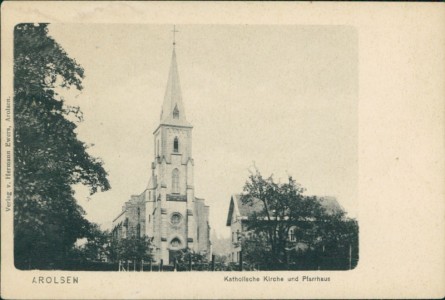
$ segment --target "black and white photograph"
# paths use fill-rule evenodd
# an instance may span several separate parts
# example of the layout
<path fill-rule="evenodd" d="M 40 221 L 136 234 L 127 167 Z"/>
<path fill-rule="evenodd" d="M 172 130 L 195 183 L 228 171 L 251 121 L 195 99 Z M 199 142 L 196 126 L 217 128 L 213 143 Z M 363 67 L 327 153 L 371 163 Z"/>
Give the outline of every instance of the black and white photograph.
<path fill-rule="evenodd" d="M 347 270 L 356 267 L 358 259 L 358 221 L 347 212 L 357 213 L 357 40 L 355 31 L 351 27 L 295 26 L 209 26 L 86 25 L 23 23 L 14 28 L 14 179 L 14 242 L 15 266 L 20 269 L 98 270 L 103 271 L 148 271 Z"/>
<path fill-rule="evenodd" d="M 346 286 L 364 270 L 375 270 L 371 261 L 398 261 L 383 251 L 383 247 L 406 247 L 409 243 L 400 232 L 377 218 L 397 219 L 408 212 L 395 191 L 422 191 L 421 183 L 432 193 L 433 183 L 415 170 L 404 152 L 403 124 L 421 128 L 410 131 L 418 140 L 421 132 L 435 133 L 418 118 L 405 123 L 413 114 L 422 114 L 411 102 L 399 106 L 383 99 L 389 96 L 375 84 L 375 97 L 365 98 L 372 88 L 363 84 L 363 68 L 372 67 L 362 56 L 373 51 L 363 45 L 363 27 L 345 22 L 234 22 L 229 20 L 189 22 L 171 17 L 156 22 L 141 19 L 144 4 L 104 3 L 78 14 L 87 21 L 72 21 L 74 14 L 55 20 L 42 16 L 9 23 L 10 51 L 1 58 L 10 66 L 9 91 L 4 93 L 5 79 L 2 83 L 2 191 L 2 231 L 8 229 L 10 239 L 2 238 L 2 257 L 11 257 L 7 264 L 34 288 L 93 286 L 96 279 L 101 282 L 93 298 L 204 298 L 271 298 L 270 292 L 255 294 L 257 288 L 280 290 L 280 285 L 295 288 L 276 294 L 299 297 L 296 289 L 306 289 L 309 297 L 338 297 L 333 294 L 316 294 L 326 286 Z M 113 295 L 106 285 L 119 280 L 116 286 L 137 286 L 137 281 L 153 283 Z M 186 280 L 195 282 L 188 287 L 171 283 L 171 291 L 161 290 L 151 293 L 155 286 Z M 107 15 L 119 7 L 127 14 L 119 22 L 107 21 Z M 386 79 L 370 76 L 374 83 L 399 79 L 407 81 L 412 74 L 408 72 L 402 78 L 386 73 Z M 403 168 L 402 174 L 420 179 L 411 186 L 391 171 Z M 426 134 L 413 147 L 437 148 Z M 431 123 L 439 117 L 431 99 L 423 109 L 431 112 Z M 181 9 L 172 3 L 159 5 L 160 13 L 172 7 L 177 15 Z M 403 255 L 415 255 L 420 241 L 415 241 Z M 215 291 L 247 288 L 240 294 L 228 291 L 226 296 Z M 423 154 L 431 167 L 440 161 Z M 391 124 L 401 130 L 391 135 Z M 205 283 L 207 292 L 194 288 Z M 419 224 L 415 216 L 403 219 Z M 377 41 L 374 56 L 379 56 Z M 398 113 L 389 107 L 401 107 Z"/>

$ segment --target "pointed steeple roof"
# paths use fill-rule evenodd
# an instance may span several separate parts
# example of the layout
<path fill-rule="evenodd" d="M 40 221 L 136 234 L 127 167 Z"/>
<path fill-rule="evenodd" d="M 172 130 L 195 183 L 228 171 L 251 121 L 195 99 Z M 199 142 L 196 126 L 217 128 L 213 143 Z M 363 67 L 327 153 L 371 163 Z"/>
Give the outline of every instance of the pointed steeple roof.
<path fill-rule="evenodd" d="M 182 101 L 182 97 L 179 79 L 178 69 L 176 60 L 176 56 L 175 47 L 173 47 L 172 57 L 170 69 L 168 77 L 168 81 L 161 113 L 161 124 L 167 125 L 171 125 L 186 126 L 191 127 L 191 124 L 187 122 L 185 115 L 184 107 Z"/>

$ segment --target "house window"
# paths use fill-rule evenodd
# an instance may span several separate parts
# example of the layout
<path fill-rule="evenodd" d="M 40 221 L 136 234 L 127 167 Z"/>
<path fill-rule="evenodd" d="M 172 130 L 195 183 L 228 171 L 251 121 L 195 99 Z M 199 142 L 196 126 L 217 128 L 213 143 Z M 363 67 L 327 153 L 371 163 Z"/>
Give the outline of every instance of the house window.
<path fill-rule="evenodd" d="M 294 242 L 296 241 L 296 227 L 291 227 L 289 230 L 288 237 L 289 241 Z"/>
<path fill-rule="evenodd" d="M 175 137 L 174 140 L 174 144 L 173 151 L 176 153 L 180 152 L 179 151 L 179 142 L 177 137 Z"/>
<path fill-rule="evenodd" d="M 174 169 L 172 173 L 172 193 L 179 193 L 179 171 L 178 169 Z"/>

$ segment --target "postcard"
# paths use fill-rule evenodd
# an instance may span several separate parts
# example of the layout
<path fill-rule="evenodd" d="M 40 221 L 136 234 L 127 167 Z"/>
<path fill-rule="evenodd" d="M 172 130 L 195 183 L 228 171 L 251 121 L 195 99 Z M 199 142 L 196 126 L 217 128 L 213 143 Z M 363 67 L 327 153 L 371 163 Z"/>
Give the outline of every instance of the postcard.
<path fill-rule="evenodd" d="M 445 295 L 444 142 L 445 50 L 444 5 L 436 3 L 186 2 L 157 2 L 93 1 L 71 2 L 5 1 L 2 6 L 1 173 L 1 296 L 6 299 L 215 299 L 358 298 L 441 298 Z"/>

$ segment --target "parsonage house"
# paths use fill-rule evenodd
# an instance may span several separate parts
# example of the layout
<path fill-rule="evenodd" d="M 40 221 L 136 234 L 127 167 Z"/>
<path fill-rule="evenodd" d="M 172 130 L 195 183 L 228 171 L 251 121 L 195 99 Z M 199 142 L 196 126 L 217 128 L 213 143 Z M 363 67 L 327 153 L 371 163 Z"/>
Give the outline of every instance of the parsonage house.
<path fill-rule="evenodd" d="M 119 239 L 131 236 L 147 235 L 152 240 L 154 260 L 158 263 L 162 260 L 164 264 L 172 264 L 179 250 L 186 249 L 211 257 L 211 250 L 209 216 L 209 206 L 205 205 L 205 200 L 195 196 L 194 179 L 194 161 L 192 157 L 192 126 L 186 119 L 180 86 L 174 43 L 170 70 L 159 124 L 153 133 L 154 147 L 154 157 L 151 166 L 151 177 L 145 190 L 138 195 L 134 195 L 123 205 L 122 210 L 113 221 L 112 230 L 114 237 Z"/>
<path fill-rule="evenodd" d="M 236 263 L 240 262 L 240 254 L 242 247 L 240 240 L 242 236 L 249 236 L 253 233 L 248 228 L 249 221 L 251 221 L 253 213 L 260 213 L 263 209 L 263 202 L 256 198 L 251 204 L 243 204 L 241 198 L 241 194 L 235 194 L 231 196 L 229 208 L 227 217 L 226 226 L 230 226 L 231 236 L 231 247 L 229 255 L 229 261 Z M 343 209 L 339 204 L 335 197 L 329 196 L 317 197 L 324 209 L 329 213 L 337 211 L 342 211 Z M 293 226 L 289 228 L 287 240 L 295 249 L 299 249 L 306 250 L 307 245 L 296 240 L 296 232 L 299 230 L 297 226 Z"/>

